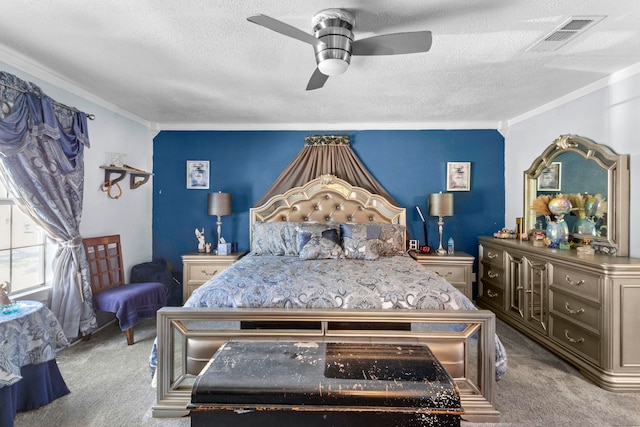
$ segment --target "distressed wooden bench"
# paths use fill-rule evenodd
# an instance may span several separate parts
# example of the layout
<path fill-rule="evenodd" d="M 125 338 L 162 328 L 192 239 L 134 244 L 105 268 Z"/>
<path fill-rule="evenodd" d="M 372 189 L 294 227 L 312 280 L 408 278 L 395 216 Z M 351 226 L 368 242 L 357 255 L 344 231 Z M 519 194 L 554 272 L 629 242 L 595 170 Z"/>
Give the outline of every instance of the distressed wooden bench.
<path fill-rule="evenodd" d="M 323 426 L 383 425 L 388 426 L 459 426 L 463 411 L 457 386 L 452 378 L 425 344 L 349 343 L 314 341 L 228 341 L 221 347 L 195 380 L 190 403 L 192 427 L 222 425 L 231 427 L 301 425 L 306 427 Z"/>

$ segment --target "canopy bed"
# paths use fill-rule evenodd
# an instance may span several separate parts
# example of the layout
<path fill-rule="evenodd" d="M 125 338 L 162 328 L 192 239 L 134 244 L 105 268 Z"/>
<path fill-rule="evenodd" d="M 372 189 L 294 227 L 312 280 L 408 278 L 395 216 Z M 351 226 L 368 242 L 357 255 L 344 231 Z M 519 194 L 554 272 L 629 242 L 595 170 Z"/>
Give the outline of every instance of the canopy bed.
<path fill-rule="evenodd" d="M 430 272 L 407 255 L 405 230 L 406 212 L 386 199 L 331 175 L 323 175 L 303 185 L 271 197 L 265 204 L 250 210 L 251 252 L 195 290 L 182 308 L 162 308 L 158 313 L 157 363 L 157 404 L 153 409 L 154 417 L 186 415 L 194 379 L 208 362 L 222 343 L 231 340 L 283 340 L 288 338 L 301 341 L 415 343 L 427 345 L 457 383 L 466 420 L 497 421 L 500 415 L 494 406 L 496 381 L 506 370 L 506 354 L 495 332 L 495 318 L 491 312 L 476 309 L 471 301 L 439 275 Z"/>

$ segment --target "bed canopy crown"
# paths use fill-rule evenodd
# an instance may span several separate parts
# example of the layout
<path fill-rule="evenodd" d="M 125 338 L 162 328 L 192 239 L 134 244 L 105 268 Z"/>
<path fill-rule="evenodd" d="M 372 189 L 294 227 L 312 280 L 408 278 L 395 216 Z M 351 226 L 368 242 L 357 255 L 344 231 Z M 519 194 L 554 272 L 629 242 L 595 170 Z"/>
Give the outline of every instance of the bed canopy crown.
<path fill-rule="evenodd" d="M 305 146 L 291 162 L 254 206 L 263 206 L 271 197 L 283 193 L 292 188 L 301 186 L 318 177 L 329 174 L 346 181 L 356 186 L 361 187 L 374 194 L 380 195 L 393 205 L 400 206 L 391 196 L 377 181 L 355 154 L 350 145 L 349 136 L 345 135 L 310 135 L 305 138 Z"/>

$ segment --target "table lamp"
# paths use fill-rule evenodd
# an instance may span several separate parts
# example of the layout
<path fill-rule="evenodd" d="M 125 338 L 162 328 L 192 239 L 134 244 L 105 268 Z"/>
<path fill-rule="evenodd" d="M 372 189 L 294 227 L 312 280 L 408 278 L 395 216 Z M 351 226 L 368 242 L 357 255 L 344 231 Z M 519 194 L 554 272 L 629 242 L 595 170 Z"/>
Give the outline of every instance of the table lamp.
<path fill-rule="evenodd" d="M 221 216 L 230 215 L 232 212 L 232 199 L 231 194 L 227 193 L 217 192 L 217 193 L 208 193 L 208 215 L 217 215 L 217 240 L 219 245 L 223 239 L 221 235 L 221 224 L 222 226 Z"/>
<path fill-rule="evenodd" d="M 442 244 L 443 227 L 444 223 L 443 217 L 448 216 L 453 216 L 454 208 L 453 197 L 452 193 L 440 193 L 429 194 L 429 216 L 438 216 L 439 246 L 436 252 L 439 255 L 444 255 L 447 253 Z"/>

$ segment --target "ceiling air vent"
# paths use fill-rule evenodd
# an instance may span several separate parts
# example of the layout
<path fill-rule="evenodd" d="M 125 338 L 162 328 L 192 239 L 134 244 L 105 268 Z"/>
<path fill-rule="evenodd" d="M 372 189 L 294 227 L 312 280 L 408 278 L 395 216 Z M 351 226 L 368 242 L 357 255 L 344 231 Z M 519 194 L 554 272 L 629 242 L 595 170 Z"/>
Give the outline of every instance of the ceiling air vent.
<path fill-rule="evenodd" d="M 586 16 L 582 17 L 572 17 L 565 21 L 532 45 L 525 51 L 555 51 L 605 18 L 605 16 Z"/>

